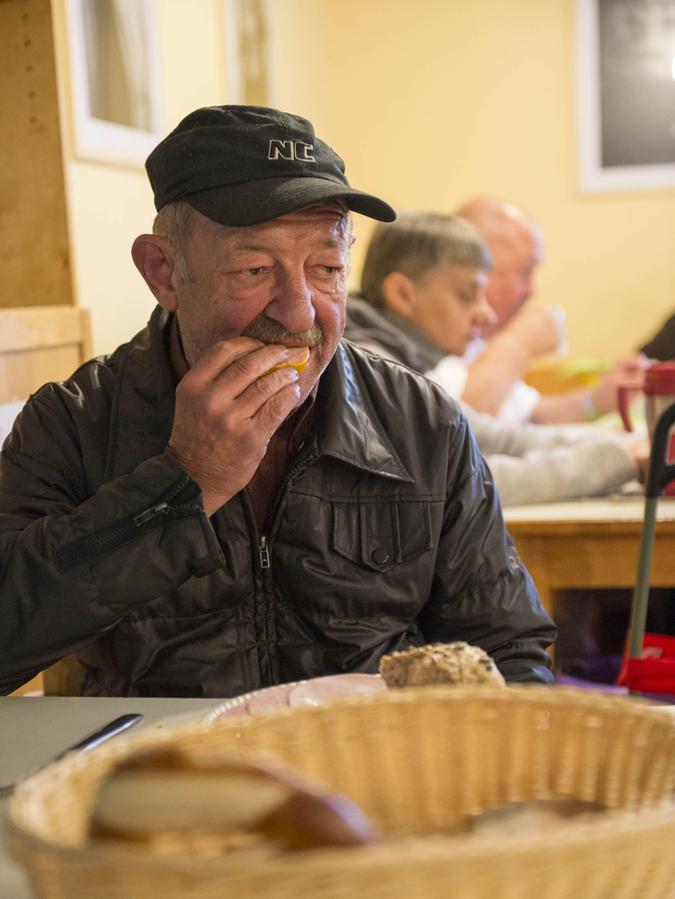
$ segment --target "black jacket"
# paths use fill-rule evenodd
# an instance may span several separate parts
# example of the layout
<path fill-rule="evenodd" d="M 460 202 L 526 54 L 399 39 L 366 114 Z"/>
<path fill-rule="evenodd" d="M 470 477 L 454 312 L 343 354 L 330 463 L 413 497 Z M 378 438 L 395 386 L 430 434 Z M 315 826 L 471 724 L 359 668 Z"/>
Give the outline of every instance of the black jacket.
<path fill-rule="evenodd" d="M 110 356 L 86 363 L 66 382 L 45 385 L 28 401 L 3 449 L 0 472 L 0 688 L 7 693 L 62 656 L 77 650 L 84 671 L 82 691 L 89 695 L 229 696 L 276 683 L 339 672 L 376 672 L 381 654 L 429 641 L 463 639 L 486 648 L 509 681 L 550 681 L 545 649 L 555 632 L 506 533 L 496 492 L 459 408 L 434 387 L 402 366 L 381 360 L 343 342 L 319 384 L 316 431 L 302 448 L 279 495 L 269 534 L 259 535 L 247 492 L 241 491 L 209 520 L 203 511 L 199 489 L 166 450 L 173 417 L 174 389 L 166 354 L 167 314 L 158 309 L 145 330 Z"/>

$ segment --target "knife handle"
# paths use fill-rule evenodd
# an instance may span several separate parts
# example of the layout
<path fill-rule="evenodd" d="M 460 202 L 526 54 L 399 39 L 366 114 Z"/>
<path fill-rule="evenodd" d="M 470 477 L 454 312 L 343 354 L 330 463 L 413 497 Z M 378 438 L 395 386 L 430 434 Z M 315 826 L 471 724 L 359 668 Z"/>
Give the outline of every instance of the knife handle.
<path fill-rule="evenodd" d="M 143 715 L 139 713 L 132 713 L 123 715 L 109 722 L 99 729 L 90 734 L 77 743 L 68 747 L 61 753 L 55 757 L 52 761 L 59 759 L 72 751 L 86 752 L 98 746 L 105 741 L 131 727 L 142 719 Z"/>

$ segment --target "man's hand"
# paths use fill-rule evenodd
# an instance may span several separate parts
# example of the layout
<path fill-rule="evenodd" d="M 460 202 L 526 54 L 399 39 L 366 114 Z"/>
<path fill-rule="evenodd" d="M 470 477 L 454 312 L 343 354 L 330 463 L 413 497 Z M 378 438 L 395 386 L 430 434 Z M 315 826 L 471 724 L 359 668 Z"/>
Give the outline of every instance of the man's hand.
<path fill-rule="evenodd" d="M 534 305 L 526 304 L 506 323 L 501 333 L 507 334 L 519 343 L 530 359 L 562 351 L 566 347 L 565 316 L 564 310 L 560 307 L 549 305 Z"/>
<path fill-rule="evenodd" d="M 597 385 L 590 390 L 590 397 L 594 408 L 599 415 L 617 409 L 618 399 L 618 387 L 622 386 L 631 391 L 640 391 L 644 388 L 645 370 L 649 363 L 647 357 L 642 354 L 637 354 L 615 362 L 614 366 L 605 374 Z"/>
<path fill-rule="evenodd" d="M 297 370 L 286 366 L 268 374 L 273 366 L 305 357 L 307 349 L 268 345 L 246 337 L 231 340 L 219 342 L 210 347 L 178 384 L 176 391 L 175 415 L 169 447 L 185 470 L 201 488 L 206 514 L 210 516 L 249 482 L 265 454 L 270 438 L 297 404 L 300 396 Z"/>

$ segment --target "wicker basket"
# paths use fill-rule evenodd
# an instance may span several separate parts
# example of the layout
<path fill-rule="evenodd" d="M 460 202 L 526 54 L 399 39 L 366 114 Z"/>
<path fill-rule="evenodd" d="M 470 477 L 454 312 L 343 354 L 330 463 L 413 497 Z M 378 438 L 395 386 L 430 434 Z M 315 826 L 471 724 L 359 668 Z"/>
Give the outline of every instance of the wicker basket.
<path fill-rule="evenodd" d="M 331 706 L 283 711 L 270 715 L 178 730 L 163 734 L 121 738 L 86 756 L 66 758 L 23 783 L 10 803 L 10 837 L 13 854 L 27 868 L 38 896 L 96 899 L 154 897 L 273 897 L 277 899 L 384 897 L 491 899 L 651 899 L 675 896 L 675 816 L 669 804 L 675 780 L 675 718 L 639 702 L 580 691 L 532 687 L 501 690 L 428 688 L 342 701 Z M 211 756 L 265 753 L 351 797 L 371 816 L 388 837 L 373 847 L 270 855 L 257 865 L 243 852 L 201 862 L 187 857 L 158 858 L 136 849 L 91 847 L 86 844 L 86 819 L 96 785 L 115 762 L 133 749 L 165 742 Z M 522 799 L 574 798 L 598 802 L 611 809 L 586 820 L 575 820 L 525 833 L 474 834 L 468 839 L 443 833 L 472 814 Z"/>

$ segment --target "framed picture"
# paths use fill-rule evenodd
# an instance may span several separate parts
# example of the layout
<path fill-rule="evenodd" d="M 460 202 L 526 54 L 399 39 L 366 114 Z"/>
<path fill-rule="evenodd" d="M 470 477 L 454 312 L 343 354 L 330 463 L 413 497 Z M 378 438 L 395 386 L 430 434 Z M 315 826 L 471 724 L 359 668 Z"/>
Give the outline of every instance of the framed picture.
<path fill-rule="evenodd" d="M 675 187 L 675 0 L 577 0 L 577 73 L 578 141 L 580 184 L 582 190 L 606 190 Z"/>
<path fill-rule="evenodd" d="M 155 0 L 67 0 L 68 27 L 71 65 L 73 140 L 75 154 L 80 158 L 98 160 L 132 166 L 142 166 L 147 155 L 163 136 L 161 108 L 160 79 L 156 34 Z"/>

